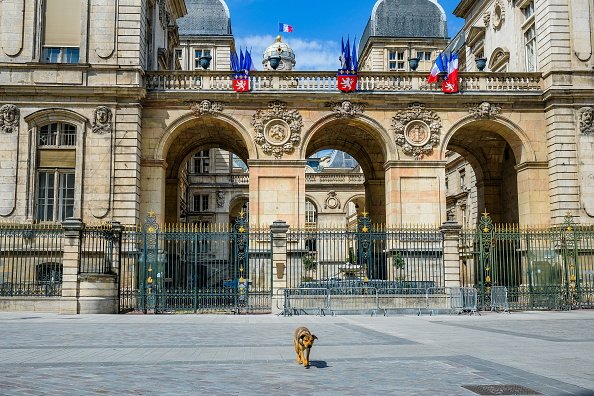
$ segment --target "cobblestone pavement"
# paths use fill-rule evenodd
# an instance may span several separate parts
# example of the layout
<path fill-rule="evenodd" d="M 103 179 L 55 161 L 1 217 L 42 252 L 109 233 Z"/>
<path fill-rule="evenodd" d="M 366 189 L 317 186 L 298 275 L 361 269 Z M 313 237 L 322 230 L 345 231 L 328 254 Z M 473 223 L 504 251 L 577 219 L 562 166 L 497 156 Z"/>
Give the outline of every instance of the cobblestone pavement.
<path fill-rule="evenodd" d="M 594 311 L 569 312 L 517 313 L 508 314 L 484 313 L 480 316 L 398 316 L 390 317 L 344 316 L 330 317 L 304 316 L 284 317 L 269 315 L 246 316 L 202 315 L 106 315 L 72 316 L 32 313 L 0 313 L 0 395 L 160 395 L 164 394 L 247 395 L 297 395 L 305 394 L 328 395 L 477 395 L 463 386 L 478 385 L 515 385 L 546 395 L 594 395 Z M 296 363 L 292 343 L 292 332 L 299 325 L 308 326 L 319 338 L 312 351 L 312 366 L 308 370 Z"/>

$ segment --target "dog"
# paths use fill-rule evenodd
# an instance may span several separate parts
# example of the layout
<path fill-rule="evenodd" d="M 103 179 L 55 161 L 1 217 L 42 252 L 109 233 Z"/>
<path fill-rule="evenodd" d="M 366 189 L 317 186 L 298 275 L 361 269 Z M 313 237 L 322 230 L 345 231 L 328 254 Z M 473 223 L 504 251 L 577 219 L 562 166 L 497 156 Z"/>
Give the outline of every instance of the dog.
<path fill-rule="evenodd" d="M 309 368 L 309 358 L 311 349 L 313 345 L 314 341 L 318 339 L 316 335 L 311 334 L 308 328 L 304 327 L 299 327 L 295 330 L 294 337 L 294 341 L 295 351 L 297 355 L 297 362 L 304 365 L 304 367 Z"/>

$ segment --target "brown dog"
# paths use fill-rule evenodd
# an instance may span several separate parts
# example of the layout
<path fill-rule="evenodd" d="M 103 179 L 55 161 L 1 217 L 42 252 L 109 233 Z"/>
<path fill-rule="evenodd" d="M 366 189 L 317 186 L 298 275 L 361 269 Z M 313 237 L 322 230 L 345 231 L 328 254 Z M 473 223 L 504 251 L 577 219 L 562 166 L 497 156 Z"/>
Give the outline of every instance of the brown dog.
<path fill-rule="evenodd" d="M 310 352 L 314 342 L 314 340 L 319 339 L 314 335 L 305 327 L 300 327 L 295 330 L 294 337 L 294 342 L 295 350 L 297 354 L 297 362 L 307 368 L 309 367 L 309 360 Z"/>

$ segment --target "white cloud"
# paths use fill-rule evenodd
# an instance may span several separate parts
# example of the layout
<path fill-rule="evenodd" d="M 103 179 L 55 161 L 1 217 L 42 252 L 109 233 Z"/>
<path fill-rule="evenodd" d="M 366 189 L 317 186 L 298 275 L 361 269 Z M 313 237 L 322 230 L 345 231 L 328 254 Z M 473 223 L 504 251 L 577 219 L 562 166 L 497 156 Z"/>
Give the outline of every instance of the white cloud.
<path fill-rule="evenodd" d="M 310 70 L 322 70 L 329 71 L 338 69 L 340 65 L 338 58 L 340 54 L 340 43 L 333 41 L 305 40 L 299 38 L 283 37 L 283 41 L 287 43 L 292 48 L 295 53 L 296 59 L 296 65 L 295 70 L 305 71 Z M 262 70 L 262 65 L 261 63 L 264 51 L 267 47 L 275 42 L 276 36 L 268 35 L 253 35 L 255 36 L 236 37 L 236 44 L 237 48 L 247 48 L 252 50 L 252 58 L 258 70 Z"/>

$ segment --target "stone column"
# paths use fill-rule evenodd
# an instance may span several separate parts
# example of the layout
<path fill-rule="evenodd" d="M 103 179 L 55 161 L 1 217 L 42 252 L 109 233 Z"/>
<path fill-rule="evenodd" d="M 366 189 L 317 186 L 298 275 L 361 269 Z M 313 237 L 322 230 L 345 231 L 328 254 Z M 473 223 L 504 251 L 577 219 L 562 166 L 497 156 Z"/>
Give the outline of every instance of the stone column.
<path fill-rule="evenodd" d="M 272 313 L 275 314 L 282 312 L 284 297 L 283 292 L 287 285 L 287 234 L 289 227 L 285 221 L 279 220 L 273 223 L 270 227 L 272 235 L 272 276 L 273 274 L 272 291 L 273 295 L 272 300 Z"/>
<path fill-rule="evenodd" d="M 455 221 L 447 221 L 441 225 L 441 230 L 444 238 L 443 253 L 444 271 L 445 281 L 445 287 L 461 287 L 459 248 L 459 242 L 462 226 Z"/>
<path fill-rule="evenodd" d="M 62 263 L 63 267 L 62 278 L 62 298 L 60 304 L 60 314 L 78 314 L 79 310 L 78 306 L 79 286 L 78 277 L 80 257 L 81 236 L 81 232 L 84 226 L 80 218 L 68 218 L 62 223 L 64 231 L 64 235 L 63 258 Z"/>

